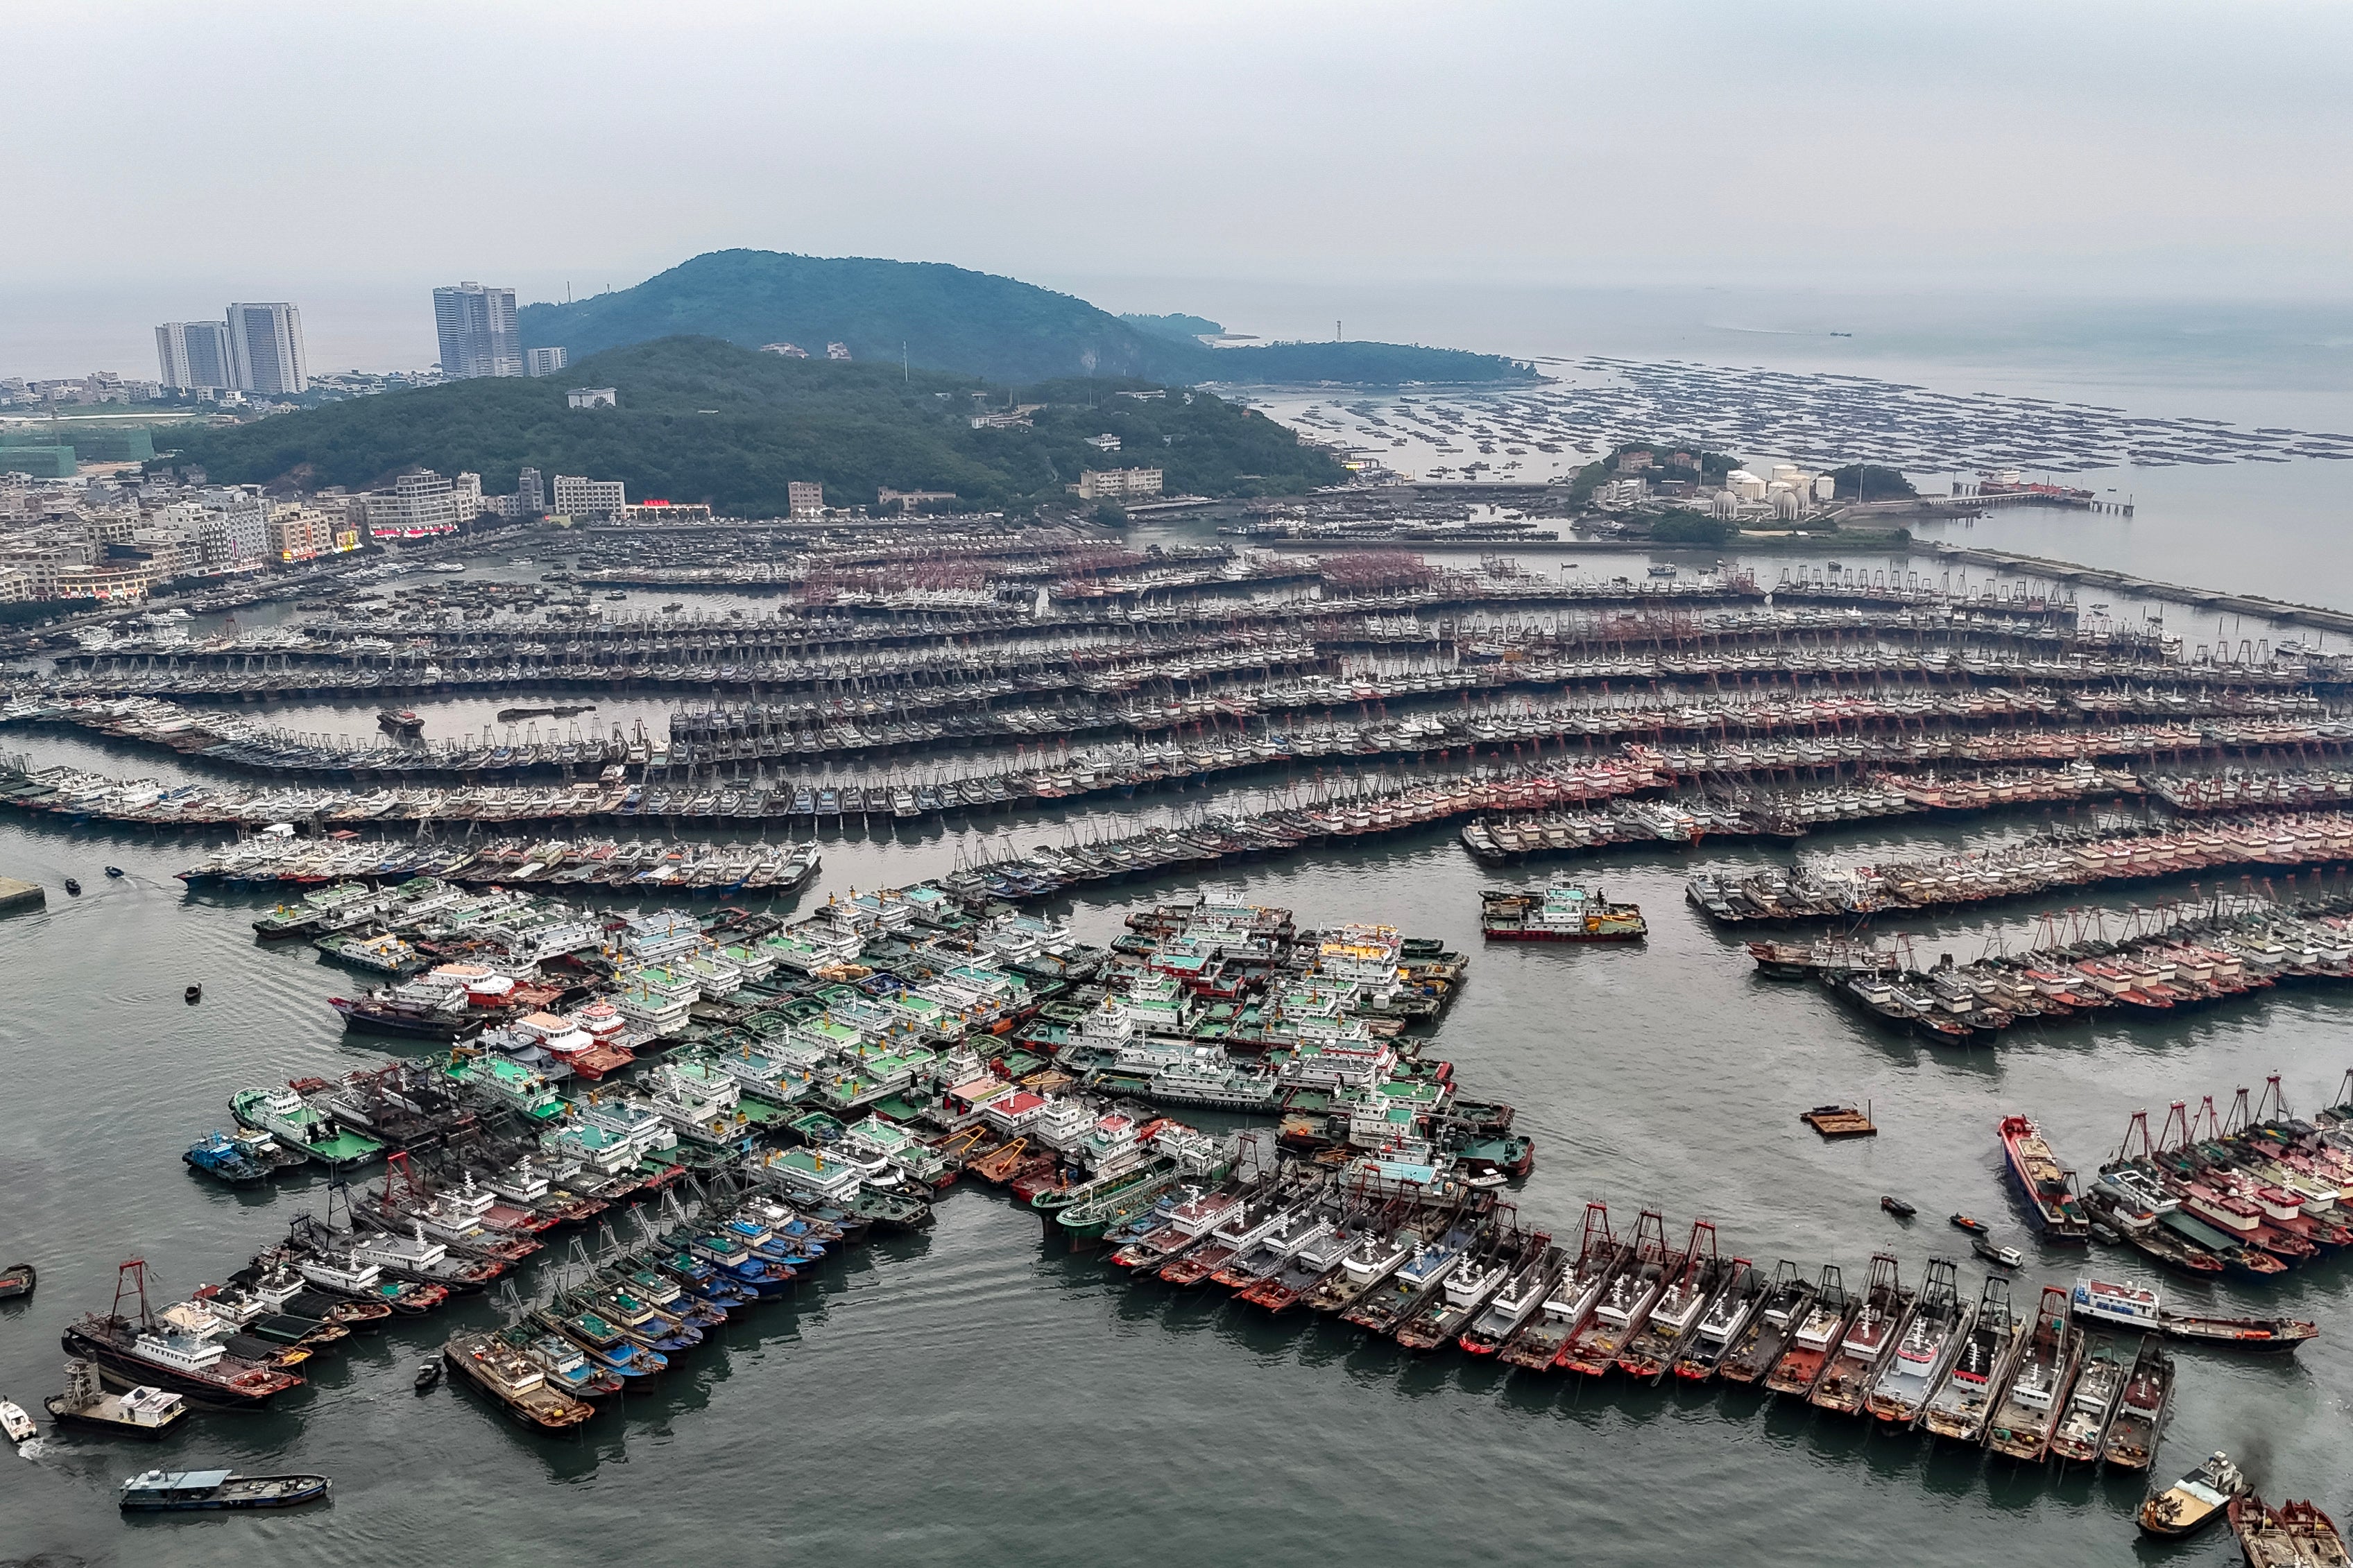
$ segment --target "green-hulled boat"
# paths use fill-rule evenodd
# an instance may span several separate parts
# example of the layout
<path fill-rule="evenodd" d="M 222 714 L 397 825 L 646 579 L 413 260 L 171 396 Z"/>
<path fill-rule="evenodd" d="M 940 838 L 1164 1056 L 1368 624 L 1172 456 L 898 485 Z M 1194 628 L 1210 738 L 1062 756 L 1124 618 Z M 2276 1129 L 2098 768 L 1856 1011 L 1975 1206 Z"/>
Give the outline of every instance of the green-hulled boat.
<path fill-rule="evenodd" d="M 385 1144 L 339 1125 L 332 1117 L 307 1103 L 292 1087 L 244 1089 L 232 1095 L 230 1107 L 234 1119 L 242 1126 L 268 1134 L 329 1167 L 346 1167 L 366 1163 L 383 1155 Z"/>

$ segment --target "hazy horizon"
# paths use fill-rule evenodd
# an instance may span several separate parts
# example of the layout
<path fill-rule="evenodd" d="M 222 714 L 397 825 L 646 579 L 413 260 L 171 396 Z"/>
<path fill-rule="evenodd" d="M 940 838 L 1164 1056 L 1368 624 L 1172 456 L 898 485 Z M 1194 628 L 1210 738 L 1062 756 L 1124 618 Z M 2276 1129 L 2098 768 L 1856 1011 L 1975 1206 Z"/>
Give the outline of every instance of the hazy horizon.
<path fill-rule="evenodd" d="M 216 315 L 227 299 L 295 300 L 320 368 L 429 363 L 429 288 L 467 278 L 514 287 L 526 301 L 629 285 L 701 252 L 734 246 L 950 262 L 1075 292 L 1108 309 L 1220 311 L 1219 299 L 1294 301 L 1244 328 L 1271 335 L 1327 335 L 1314 296 L 1438 300 L 1449 290 L 1824 289 L 1837 296 L 2282 302 L 2341 300 L 2353 219 L 2334 174 L 2353 146 L 2343 104 L 2353 13 L 2315 4 L 1884 7 L 1841 0 L 1768 5 L 1367 6 L 872 5 L 853 10 L 707 0 L 651 12 L 611 3 L 407 6 L 390 18 L 251 0 L 192 10 L 101 1 L 44 17 L 43 68 L 16 83 L 24 239 L 0 255 L 0 374 L 143 368 L 155 321 Z M 1377 334 L 1437 341 L 1445 310 Z"/>

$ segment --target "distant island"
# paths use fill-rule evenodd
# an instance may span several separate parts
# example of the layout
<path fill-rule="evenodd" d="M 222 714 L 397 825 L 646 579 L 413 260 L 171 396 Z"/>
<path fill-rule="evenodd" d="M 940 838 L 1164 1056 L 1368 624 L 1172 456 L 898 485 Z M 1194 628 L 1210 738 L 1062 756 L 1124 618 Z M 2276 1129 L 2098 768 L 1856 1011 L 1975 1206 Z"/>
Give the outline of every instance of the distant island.
<path fill-rule="evenodd" d="M 1336 458 L 1262 415 L 1211 395 L 1127 377 L 1068 378 L 1016 385 L 898 365 L 783 356 L 702 337 L 671 337 L 610 350 L 572 365 L 561 379 L 484 378 L 359 398 L 228 427 L 175 426 L 157 433 L 174 447 L 157 463 L 200 465 L 212 481 L 299 489 L 380 487 L 410 468 L 480 474 L 487 493 L 512 489 L 520 468 L 625 481 L 629 497 L 703 502 L 728 515 L 783 515 L 790 481 L 822 481 L 831 506 L 876 505 L 881 489 L 954 493 L 959 508 L 1033 511 L 1043 503 L 1079 505 L 1066 489 L 1085 469 L 1161 468 L 1165 492 L 1224 497 L 1293 494 L 1347 478 Z M 567 385 L 613 387 L 615 407 L 570 408 Z"/>
<path fill-rule="evenodd" d="M 1120 317 L 1076 298 L 1014 279 L 947 265 L 737 249 L 703 254 L 629 289 L 565 303 L 530 303 L 517 313 L 525 347 L 563 347 L 575 362 L 616 348 L 677 335 L 708 336 L 784 357 L 880 362 L 1019 384 L 1067 377 L 1131 377 L 1168 384 L 1514 383 L 1537 380 L 1532 366 L 1502 356 L 1408 345 L 1365 342 L 1294 342 L 1211 348 L 1198 334 L 1220 331 L 1218 323 L 1192 316 Z"/>

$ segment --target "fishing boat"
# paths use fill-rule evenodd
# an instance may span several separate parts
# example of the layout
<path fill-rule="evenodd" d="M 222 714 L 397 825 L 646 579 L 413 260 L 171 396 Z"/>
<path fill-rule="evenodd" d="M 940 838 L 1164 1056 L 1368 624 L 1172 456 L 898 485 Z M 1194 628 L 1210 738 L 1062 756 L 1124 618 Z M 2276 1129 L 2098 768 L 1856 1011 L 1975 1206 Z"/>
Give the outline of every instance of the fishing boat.
<path fill-rule="evenodd" d="M 1482 890 L 1482 932 L 1490 941 L 1574 942 L 1641 942 L 1648 933 L 1639 906 L 1611 902 L 1599 890 L 1569 883 L 1538 891 Z"/>
<path fill-rule="evenodd" d="M 2088 1243 L 2089 1223 L 2073 1189 L 2070 1173 L 2061 1166 L 2039 1126 L 2027 1117 L 2010 1114 L 1999 1120 L 1998 1134 L 2004 1152 L 2007 1169 L 2022 1201 L 2030 1225 L 2053 1242 Z"/>
<path fill-rule="evenodd" d="M 1615 1366 L 1619 1352 L 1641 1329 L 1666 1286 L 1667 1264 L 1659 1233 L 1663 1220 L 1652 1211 L 1645 1211 L 1638 1224 L 1634 1260 L 1613 1277 L 1593 1306 L 1585 1326 L 1577 1331 L 1562 1348 L 1556 1365 L 1589 1376 L 1600 1376 Z"/>
<path fill-rule="evenodd" d="M 1713 1298 L 1673 1363 L 1674 1374 L 1682 1380 L 1702 1384 L 1712 1379 L 1767 1295 L 1771 1280 L 1745 1259 L 1735 1259 L 1725 1284 Z"/>
<path fill-rule="evenodd" d="M 1903 1199 L 1889 1195 L 1883 1195 L 1879 1201 L 1881 1208 L 1885 1212 L 1898 1218 L 1911 1218 L 1918 1212 L 1915 1205 Z"/>
<path fill-rule="evenodd" d="M 2165 1420 L 2169 1414 L 2175 1366 L 2155 1336 L 2144 1336 L 2102 1445 L 2102 1457 L 2107 1465 L 2123 1469 L 2145 1470 L 2151 1465 Z"/>
<path fill-rule="evenodd" d="M 329 1495 L 331 1480 L 322 1475 L 240 1476 L 225 1469 L 171 1471 L 153 1468 L 121 1483 L 118 1504 L 122 1511 L 211 1510 L 282 1509 L 321 1500 Z"/>
<path fill-rule="evenodd" d="M 1805 1279 L 1795 1263 L 1784 1258 L 1778 1264 L 1770 1284 L 1751 1312 L 1747 1325 L 1720 1361 L 1719 1373 L 1727 1383 L 1748 1384 L 1758 1383 L 1777 1365 L 1798 1326 L 1812 1310 L 1815 1284 Z"/>
<path fill-rule="evenodd" d="M 2231 1501 L 2252 1489 L 2243 1474 L 2223 1451 L 2216 1451 L 2168 1489 L 2147 1499 L 2138 1513 L 2138 1525 L 2143 1533 L 2160 1539 L 2184 1538 L 2225 1517 Z"/>
<path fill-rule="evenodd" d="M 1796 1321 L 1780 1357 L 1775 1361 L 1763 1382 L 1769 1392 L 1806 1397 L 1826 1371 L 1846 1329 L 1860 1307 L 1844 1289 L 1841 1272 L 1835 1265 L 1824 1265 L 1807 1311 Z"/>
<path fill-rule="evenodd" d="M 2343 1540 L 2330 1517 L 2310 1501 L 2287 1501 L 2274 1510 L 2251 1489 L 2229 1500 L 2225 1514 L 2240 1542 L 2248 1568 L 2341 1568 L 2350 1561 Z"/>
<path fill-rule="evenodd" d="M 2083 1356 L 2084 1331 L 2072 1321 L 2068 1292 L 2061 1287 L 2045 1287 L 2008 1392 L 1997 1406 L 1987 1428 L 1987 1447 L 1994 1453 L 2015 1459 L 2039 1461 L 2045 1457 L 2051 1438 L 2073 1384 Z"/>
<path fill-rule="evenodd" d="M 1949 1223 L 1955 1226 L 1975 1235 L 1982 1236 L 1989 1233 L 1990 1227 L 1987 1223 L 1967 1215 L 1956 1213 L 1949 1217 Z"/>
<path fill-rule="evenodd" d="M 1807 1397 L 1816 1407 L 1850 1415 L 1860 1410 L 1882 1368 L 1905 1337 L 1917 1301 L 1914 1293 L 1902 1286 L 1897 1260 L 1890 1254 L 1875 1254 L 1872 1259 L 1862 1302 L 1844 1329 L 1831 1361 Z"/>
<path fill-rule="evenodd" d="M 1539 1310 L 1567 1261 L 1561 1249 L 1549 1245 L 1549 1237 L 1540 1232 L 1531 1242 L 1529 1255 L 1516 1274 L 1499 1289 L 1484 1309 L 1463 1331 L 1457 1342 L 1470 1355 L 1496 1354 Z"/>
<path fill-rule="evenodd" d="M 1440 1288 L 1422 1308 L 1391 1331 L 1398 1345 L 1409 1351 L 1428 1352 L 1456 1342 L 1491 1300 L 1514 1278 L 1535 1238 L 1515 1229 L 1501 1229 L 1449 1274 Z"/>
<path fill-rule="evenodd" d="M 1920 1412 L 1916 1426 L 1936 1436 L 1975 1446 L 1980 1441 L 1997 1401 L 2002 1396 L 2015 1368 L 2026 1329 L 2011 1306 L 2007 1280 L 1998 1278 L 1987 1279 L 1958 1351 Z"/>
<path fill-rule="evenodd" d="M 1717 1253 L 1714 1223 L 1696 1219 L 1680 1258 L 1680 1267 L 1672 1267 L 1665 1285 L 1641 1329 L 1627 1341 L 1617 1358 L 1618 1367 L 1630 1377 L 1657 1382 L 1672 1366 L 1729 1272 Z"/>
<path fill-rule="evenodd" d="M 152 1384 L 208 1406 L 234 1410 L 256 1410 L 265 1407 L 280 1394 L 301 1385 L 303 1379 L 276 1366 L 265 1366 L 231 1354 L 220 1339 L 195 1334 L 152 1311 L 146 1292 L 144 1259 L 132 1258 L 120 1264 L 114 1303 L 106 1314 L 90 1313 L 67 1326 L 60 1340 L 69 1356 L 89 1361 L 131 1387 Z M 137 1316 L 127 1315 L 123 1308 L 135 1298 Z"/>
<path fill-rule="evenodd" d="M 2115 1337 L 2102 1334 L 2091 1337 L 2085 1357 L 2065 1409 L 2050 1438 L 2049 1454 L 2054 1459 L 2094 1464 L 2102 1458 L 2105 1440 L 2128 1380 L 2128 1369 Z"/>
<path fill-rule="evenodd" d="M 66 1363 L 66 1389 L 45 1399 L 44 1405 L 52 1420 L 61 1426 L 87 1427 L 117 1436 L 153 1441 L 175 1429 L 187 1415 L 188 1408 L 181 1395 L 153 1385 L 136 1385 L 119 1394 L 105 1390 L 94 1363 L 79 1358 Z"/>
<path fill-rule="evenodd" d="M 0 1300 L 30 1296 L 37 1286 L 37 1273 L 34 1264 L 18 1260 L 0 1268 Z"/>
<path fill-rule="evenodd" d="M 1590 1202 L 1587 1205 L 1579 1249 L 1575 1262 L 1556 1276 L 1538 1309 L 1499 1350 L 1497 1358 L 1505 1364 L 1535 1372 L 1552 1368 L 1568 1340 L 1582 1328 L 1606 1287 L 1630 1258 L 1632 1248 L 1613 1239 L 1605 1205 Z"/>
<path fill-rule="evenodd" d="M 1471 1254 L 1478 1240 L 1477 1226 L 1458 1220 L 1431 1239 L 1417 1242 L 1393 1275 L 1369 1290 L 1342 1315 L 1343 1321 L 1380 1335 L 1387 1335 L 1408 1318 L 1441 1287 L 1448 1276 Z"/>
<path fill-rule="evenodd" d="M 1865 1396 L 1864 1408 L 1877 1420 L 1906 1427 L 1914 1422 L 1967 1338 L 1974 1309 L 1958 1300 L 1957 1266 L 1950 1259 L 1932 1258 L 1928 1264 L 1922 1289 L 1909 1319 Z"/>
<path fill-rule="evenodd" d="M 464 1381 L 494 1400 L 510 1416 L 528 1427 L 549 1434 L 569 1430 L 586 1421 L 594 1414 L 593 1406 L 550 1385 L 542 1368 L 496 1333 L 463 1332 L 452 1336 L 444 1348 L 444 1360 Z"/>

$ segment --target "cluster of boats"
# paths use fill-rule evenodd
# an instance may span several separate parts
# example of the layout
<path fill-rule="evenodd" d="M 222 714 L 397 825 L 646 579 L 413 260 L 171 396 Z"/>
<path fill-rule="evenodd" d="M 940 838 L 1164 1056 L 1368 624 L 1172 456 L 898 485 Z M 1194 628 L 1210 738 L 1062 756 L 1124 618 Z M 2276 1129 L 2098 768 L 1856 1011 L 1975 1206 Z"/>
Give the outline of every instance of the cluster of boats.
<path fill-rule="evenodd" d="M 468 887 L 578 888 L 712 896 L 747 893 L 784 896 L 806 887 L 821 869 L 822 855 L 814 840 L 782 845 L 596 839 L 506 839 L 476 846 L 391 841 L 311 840 L 263 836 L 215 850 L 201 862 L 175 875 L 192 884 L 296 886 L 424 878 Z"/>
<path fill-rule="evenodd" d="M 2042 836 L 2016 844 L 1912 862 L 1851 868 L 1773 868 L 1734 879 L 1704 872 L 1687 882 L 1688 900 L 1719 925 L 1769 924 L 1851 918 L 1882 912 L 1947 909 L 2079 888 L 2252 868 L 2293 869 L 2353 861 L 2353 813 L 2328 811 L 2247 817 L 2167 828 L 2097 829 Z"/>
<path fill-rule="evenodd" d="M 2277 986 L 2353 980 L 2353 905 L 2327 900 L 2298 907 L 2269 903 L 2182 921 L 2157 932 L 2114 941 L 2088 940 L 1956 963 L 1948 953 L 1926 971 L 1912 967 L 1899 948 L 1842 938 L 1798 942 L 1762 941 L 1747 944 L 1760 973 L 1778 979 L 1817 978 L 1831 996 L 1873 1022 L 1940 1044 L 1989 1044 L 2015 1026 L 2081 1023 L 2095 1018 L 2147 1021 L 2175 1017 L 2239 998 L 2260 995 Z"/>

